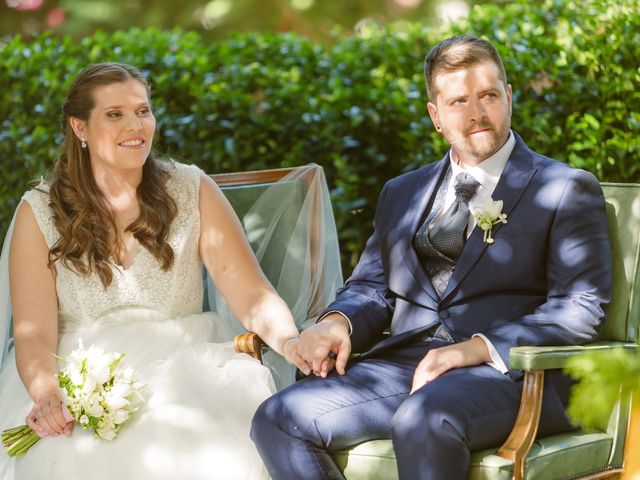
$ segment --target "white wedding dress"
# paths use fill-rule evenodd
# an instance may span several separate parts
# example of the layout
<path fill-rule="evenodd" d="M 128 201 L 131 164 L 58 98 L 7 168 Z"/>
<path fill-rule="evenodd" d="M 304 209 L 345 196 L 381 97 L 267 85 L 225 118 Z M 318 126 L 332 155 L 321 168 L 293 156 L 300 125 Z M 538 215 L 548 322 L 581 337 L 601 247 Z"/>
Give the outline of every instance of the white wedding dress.
<path fill-rule="evenodd" d="M 149 479 L 260 479 L 269 477 L 249 436 L 251 418 L 258 405 L 275 390 L 269 371 L 248 355 L 234 353 L 227 321 L 213 313 L 202 313 L 203 297 L 202 269 L 198 251 L 200 224 L 198 204 L 201 170 L 177 163 L 166 188 L 178 206 L 178 214 L 172 225 L 169 241 L 175 255 L 174 266 L 165 273 L 149 252 L 142 247 L 128 270 L 113 266 L 113 281 L 105 290 L 97 276 L 83 277 L 58 264 L 56 282 L 59 307 L 59 354 L 62 358 L 77 347 L 81 338 L 85 348 L 94 343 L 109 351 L 125 352 L 124 363 L 135 369 L 140 380 L 147 385 L 142 392 L 147 401 L 112 442 L 96 439 L 77 425 L 71 437 L 44 438 L 16 461 L 0 451 L 0 480 Z M 11 349 L 0 373 L 0 430 L 23 425 L 32 402 L 17 373 L 14 353 Z M 47 244 L 51 247 L 59 236 L 52 222 L 47 194 L 34 188 L 23 196 L 32 208 Z"/>

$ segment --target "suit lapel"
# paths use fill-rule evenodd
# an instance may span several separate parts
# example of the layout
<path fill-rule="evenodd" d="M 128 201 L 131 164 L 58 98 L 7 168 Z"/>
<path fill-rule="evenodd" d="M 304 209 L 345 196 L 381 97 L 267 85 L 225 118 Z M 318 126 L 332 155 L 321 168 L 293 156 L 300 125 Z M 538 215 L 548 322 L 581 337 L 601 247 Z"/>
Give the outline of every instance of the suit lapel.
<path fill-rule="evenodd" d="M 518 135 L 514 133 L 516 140 L 516 144 L 492 195 L 493 200 L 503 200 L 503 212 L 507 214 L 507 222 L 509 214 L 513 211 L 535 172 L 532 163 L 532 154 Z M 443 294 L 442 301 L 446 300 L 457 288 L 475 264 L 488 245 L 483 240 L 483 232 L 480 228 L 475 227 L 467 241 L 461 255 L 458 260 L 455 270 Z M 498 235 L 502 224 L 498 224 L 493 227 L 493 236 Z"/>
<path fill-rule="evenodd" d="M 439 297 L 434 288 L 431 280 L 426 273 L 422 265 L 413 245 L 413 239 L 418 229 L 424 213 L 431 199 L 434 197 L 437 186 L 444 175 L 449 165 L 449 153 L 436 165 L 431 173 L 424 176 L 425 181 L 420 183 L 415 190 L 414 203 L 417 207 L 416 209 L 409 209 L 407 214 L 411 216 L 405 224 L 407 227 L 405 232 L 399 237 L 399 241 L 405 244 L 399 250 L 407 253 L 402 262 L 403 267 L 409 272 L 410 276 L 404 276 L 410 284 L 406 287 L 413 287 L 417 285 L 430 297 L 431 301 L 440 302 Z M 427 304 L 424 301 L 419 303 Z M 413 290 L 413 288 L 407 290 Z"/>

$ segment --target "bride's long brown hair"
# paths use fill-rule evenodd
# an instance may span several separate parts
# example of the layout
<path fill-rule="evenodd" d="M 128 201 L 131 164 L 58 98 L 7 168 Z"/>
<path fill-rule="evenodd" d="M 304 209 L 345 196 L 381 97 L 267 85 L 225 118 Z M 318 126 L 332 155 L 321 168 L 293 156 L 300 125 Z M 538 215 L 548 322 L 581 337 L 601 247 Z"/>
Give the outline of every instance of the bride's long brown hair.
<path fill-rule="evenodd" d="M 71 116 L 87 122 L 95 104 L 94 91 L 97 87 L 135 79 L 145 87 L 149 96 L 149 86 L 140 71 L 130 65 L 115 63 L 102 63 L 89 66 L 82 70 L 71 86 L 63 107 L 63 128 L 65 135 L 63 150 L 53 169 L 49 193 L 54 222 L 60 237 L 49 251 L 49 267 L 54 268 L 54 262 L 59 261 L 79 274 L 87 276 L 96 271 L 105 289 L 113 279 L 111 267 L 112 258 L 118 252 L 122 242 L 116 226 L 115 218 L 93 176 L 88 149 L 82 147 L 70 124 Z M 142 181 L 138 187 L 139 217 L 125 228 L 158 260 L 165 271 L 172 267 L 174 259 L 174 253 L 167 240 L 172 222 L 177 213 L 176 204 L 164 188 L 169 173 L 168 169 L 150 154 L 143 167 Z"/>

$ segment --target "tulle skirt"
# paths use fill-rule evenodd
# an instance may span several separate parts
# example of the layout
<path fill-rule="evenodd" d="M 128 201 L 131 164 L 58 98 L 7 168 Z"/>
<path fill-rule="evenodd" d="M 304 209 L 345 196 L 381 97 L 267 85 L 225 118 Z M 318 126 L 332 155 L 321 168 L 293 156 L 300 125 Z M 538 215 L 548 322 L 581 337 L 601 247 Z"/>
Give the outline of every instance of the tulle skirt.
<path fill-rule="evenodd" d="M 147 401 L 112 441 L 96 439 L 90 431 L 82 431 L 77 424 L 71 437 L 60 436 L 42 439 L 25 454 L 17 459 L 10 459 L 5 452 L 0 452 L 0 480 L 145 479 L 264 479 L 268 475 L 249 436 L 251 419 L 259 404 L 275 391 L 269 371 L 249 356 L 235 353 L 231 342 L 211 343 L 221 336 L 216 330 L 222 323 L 214 314 L 205 313 L 168 321 L 138 321 L 105 327 L 93 327 L 62 334 L 59 343 L 59 355 L 63 357 L 76 348 L 80 338 L 86 348 L 94 343 L 107 352 L 125 352 L 124 364 L 135 369 L 140 381 L 146 384 L 142 392 Z M 18 375 L 15 365 L 15 357 L 12 352 L 0 376 L 0 426 L 2 430 L 23 424 L 32 402 Z"/>

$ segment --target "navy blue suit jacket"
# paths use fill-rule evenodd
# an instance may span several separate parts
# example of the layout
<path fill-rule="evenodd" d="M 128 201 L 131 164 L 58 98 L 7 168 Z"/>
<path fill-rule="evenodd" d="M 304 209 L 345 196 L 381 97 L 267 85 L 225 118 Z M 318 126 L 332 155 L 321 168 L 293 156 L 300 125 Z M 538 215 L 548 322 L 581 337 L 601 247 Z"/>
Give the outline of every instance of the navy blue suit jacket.
<path fill-rule="evenodd" d="M 395 178 L 386 183 L 380 195 L 374 222 L 374 230 L 353 273 L 326 311 L 337 310 L 346 314 L 352 323 L 352 347 L 354 352 L 374 352 L 390 348 L 442 321 L 457 342 L 466 340 L 476 333 L 482 333 L 493 343 L 505 364 L 509 366 L 509 349 L 521 345 L 559 345 L 583 343 L 594 338 L 604 317 L 604 309 L 609 300 L 611 279 L 610 247 L 603 193 L 594 175 L 540 155 L 529 149 L 516 133 L 516 144 L 492 196 L 493 200 L 502 200 L 508 223 L 493 226 L 494 244 L 483 243 L 483 232 L 476 226 L 467 241 L 445 293 L 439 298 L 421 264 L 412 243 L 425 211 L 430 205 L 439 181 L 449 167 L 449 154 L 437 162 Z M 390 328 L 392 335 L 384 340 L 383 331 Z M 510 371 L 516 379 L 521 373 Z"/>

